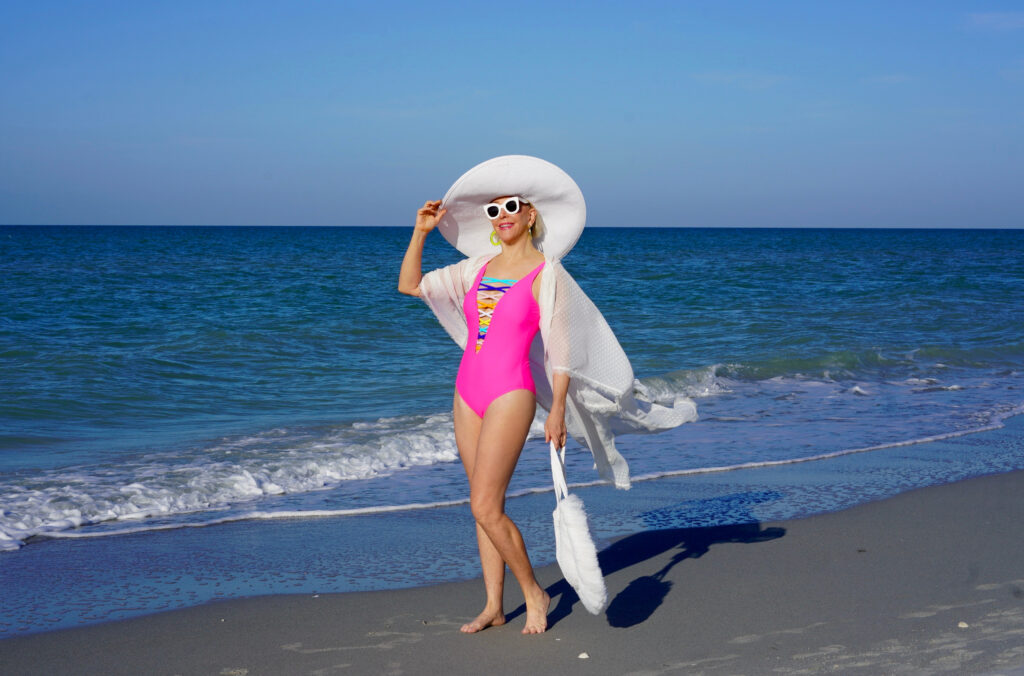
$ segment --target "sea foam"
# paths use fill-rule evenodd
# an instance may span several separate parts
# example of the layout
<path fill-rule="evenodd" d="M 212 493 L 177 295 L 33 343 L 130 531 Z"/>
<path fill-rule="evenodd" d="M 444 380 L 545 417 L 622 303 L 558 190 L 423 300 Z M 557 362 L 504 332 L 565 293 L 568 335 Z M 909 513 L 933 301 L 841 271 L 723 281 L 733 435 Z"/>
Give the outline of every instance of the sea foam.
<path fill-rule="evenodd" d="M 148 455 L 114 465 L 74 467 L 44 471 L 4 486 L 0 514 L 0 550 L 18 549 L 30 537 L 110 521 L 138 521 L 157 516 L 202 512 L 272 496 L 322 490 L 346 481 L 380 477 L 405 468 L 451 462 L 457 459 L 450 414 L 379 419 L 326 430 L 290 430 L 277 428 L 260 434 L 222 440 L 211 445 L 172 453 Z"/>

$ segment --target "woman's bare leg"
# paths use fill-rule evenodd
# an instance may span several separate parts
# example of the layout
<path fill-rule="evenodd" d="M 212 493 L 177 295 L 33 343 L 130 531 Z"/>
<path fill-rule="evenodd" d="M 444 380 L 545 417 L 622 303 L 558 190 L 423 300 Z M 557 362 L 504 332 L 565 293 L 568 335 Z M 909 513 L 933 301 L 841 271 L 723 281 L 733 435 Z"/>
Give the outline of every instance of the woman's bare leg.
<path fill-rule="evenodd" d="M 476 532 L 486 593 L 485 608 L 475 619 L 461 627 L 463 633 L 474 633 L 491 626 L 497 626 L 505 623 L 505 616 L 503 610 L 503 592 L 505 572 L 505 562 L 480 525 L 476 523 Z M 482 421 L 456 393 L 453 410 L 454 414 L 456 443 L 468 478 L 472 478 L 475 465 L 476 449 Z"/>
<path fill-rule="evenodd" d="M 528 390 L 517 390 L 501 396 L 491 403 L 481 423 L 470 476 L 471 508 L 477 523 L 518 581 L 524 594 L 527 608 L 527 619 L 523 633 L 542 633 L 547 627 L 547 614 L 550 598 L 537 582 L 520 532 L 504 511 L 505 495 L 535 413 L 535 397 Z"/>

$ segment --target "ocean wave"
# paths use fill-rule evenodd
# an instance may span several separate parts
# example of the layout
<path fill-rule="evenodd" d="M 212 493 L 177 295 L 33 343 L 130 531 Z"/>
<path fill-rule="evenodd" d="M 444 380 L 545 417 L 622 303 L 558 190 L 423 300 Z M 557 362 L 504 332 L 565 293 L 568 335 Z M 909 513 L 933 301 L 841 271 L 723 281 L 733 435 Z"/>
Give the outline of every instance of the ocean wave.
<path fill-rule="evenodd" d="M 708 392 L 714 394 L 718 388 L 727 390 L 729 380 L 749 382 L 769 380 L 777 377 L 831 381 L 871 379 L 894 372 L 903 373 L 907 379 L 913 378 L 924 381 L 951 368 L 988 369 L 1002 369 L 1019 366 L 1024 355 L 1024 344 L 1011 343 L 995 348 L 989 346 L 960 348 L 925 346 L 899 351 L 876 348 L 857 350 L 839 350 L 804 356 L 788 355 L 749 360 L 741 363 L 722 363 L 707 367 L 669 374 L 666 378 L 694 388 L 689 396 L 699 396 L 701 380 L 711 370 L 714 382 L 708 384 Z"/>
<path fill-rule="evenodd" d="M 385 476 L 406 468 L 453 462 L 458 458 L 449 413 L 429 416 L 409 416 L 358 423 L 326 431 L 274 429 L 255 435 L 224 439 L 215 444 L 176 454 L 151 455 L 116 464 L 66 468 L 19 476 L 2 486 L 3 497 L 0 503 L 0 551 L 18 549 L 30 537 L 111 521 L 139 521 L 159 516 L 192 514 L 268 497 L 328 489 L 342 482 Z"/>
<path fill-rule="evenodd" d="M 644 398 L 657 403 L 672 403 L 677 397 L 704 398 L 719 395 L 730 391 L 728 380 L 719 374 L 734 367 L 721 364 L 714 364 L 705 367 L 673 371 L 662 376 L 647 377 L 639 379 Z"/>
<path fill-rule="evenodd" d="M 469 504 L 469 497 L 460 499 L 336 509 L 286 510 L 269 511 L 259 510 L 239 512 L 228 516 L 198 521 L 135 526 L 98 531 L 50 531 L 39 533 L 41 537 L 57 539 L 85 539 L 189 528 L 202 528 L 242 521 L 349 517 L 460 506 Z M 714 474 L 816 462 L 852 455 L 936 442 L 1002 428 L 1007 419 L 1024 413 L 1024 404 L 993 413 L 988 423 L 977 427 L 946 433 L 808 456 L 769 461 L 760 461 L 649 473 L 631 477 L 634 483 L 673 477 Z M 510 491 L 506 496 L 511 499 L 553 491 L 551 485 Z M 569 483 L 569 488 L 576 489 L 606 484 L 603 480 Z M 0 546 L 4 542 L 0 532 Z"/>
<path fill-rule="evenodd" d="M 33 536 L 96 536 L 125 531 L 116 524 L 144 530 L 224 518 L 281 518 L 252 516 L 264 512 L 279 515 L 312 502 L 301 495 L 348 485 L 346 494 L 331 493 L 325 501 L 342 507 L 365 502 L 360 482 L 424 467 L 454 463 L 458 459 L 450 413 L 386 418 L 321 428 L 276 427 L 256 434 L 227 437 L 192 448 L 105 463 L 48 470 L 24 470 L 0 478 L 0 551 L 18 549 Z M 703 446 L 659 446 L 636 460 L 637 480 L 807 462 L 913 443 L 923 443 L 994 428 L 1006 413 L 998 402 L 1014 396 L 1016 373 L 995 381 L 979 371 L 968 374 L 936 368 L 919 369 L 913 354 L 904 355 L 879 370 L 882 357 L 868 359 L 865 354 L 844 363 L 871 364 L 839 381 L 834 355 L 793 362 L 722 363 L 639 379 L 637 394 L 655 403 L 685 397 L 706 402 Z M 315 512 L 327 516 L 366 513 L 393 507 L 401 499 L 429 507 L 454 503 L 432 501 L 439 481 L 452 486 L 464 480 L 458 467 L 426 478 L 414 476 L 405 488 L 386 487 L 369 500 L 382 506 Z M 856 448 L 833 450 L 836 442 L 826 423 L 835 416 L 854 433 Z M 755 429 L 763 461 L 733 462 L 751 454 L 744 446 L 747 432 L 734 427 L 764 424 Z M 531 483 L 544 483 L 542 468 L 532 466 L 517 474 Z M 530 429 L 530 439 L 543 438 L 543 418 L 538 415 Z M 906 414 L 887 424 L 884 411 L 898 408 Z M 801 457 L 788 441 L 792 433 L 801 434 Z M 916 435 L 913 441 L 885 442 L 906 434 Z M 720 467 L 711 464 L 724 455 L 730 461 Z"/>

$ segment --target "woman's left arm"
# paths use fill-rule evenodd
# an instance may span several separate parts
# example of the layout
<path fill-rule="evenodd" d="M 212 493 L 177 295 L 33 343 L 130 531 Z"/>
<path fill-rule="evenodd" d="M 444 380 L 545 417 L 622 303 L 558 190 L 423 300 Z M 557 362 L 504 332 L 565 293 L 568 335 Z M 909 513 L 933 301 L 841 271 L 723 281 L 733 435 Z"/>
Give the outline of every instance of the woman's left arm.
<path fill-rule="evenodd" d="M 565 407 L 570 378 L 569 373 L 562 371 L 556 371 L 553 375 L 553 398 L 552 405 L 545 423 L 545 442 L 554 440 L 559 448 L 564 447 L 567 435 L 565 423 Z"/>

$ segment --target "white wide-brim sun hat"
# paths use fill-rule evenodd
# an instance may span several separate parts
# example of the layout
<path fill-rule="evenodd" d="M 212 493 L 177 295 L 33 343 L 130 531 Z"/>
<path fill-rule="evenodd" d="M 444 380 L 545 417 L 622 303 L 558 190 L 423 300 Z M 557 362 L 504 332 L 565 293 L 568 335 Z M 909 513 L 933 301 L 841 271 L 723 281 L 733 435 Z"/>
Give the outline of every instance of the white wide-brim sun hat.
<path fill-rule="evenodd" d="M 521 155 L 507 155 L 490 159 L 472 168 L 455 181 L 442 200 L 441 208 L 448 210 L 437 226 L 444 238 L 463 254 L 470 257 L 500 253 L 500 245 L 493 244 L 490 238 L 494 230 L 484 211 L 484 206 L 499 197 L 517 195 L 538 209 L 540 227 L 533 244 L 548 258 L 560 259 L 573 247 L 583 230 L 586 219 L 586 206 L 581 190 L 569 175 L 556 165 L 536 157 Z"/>

